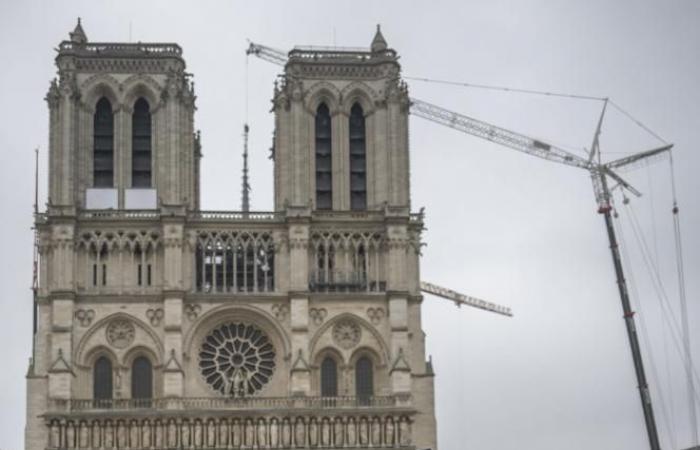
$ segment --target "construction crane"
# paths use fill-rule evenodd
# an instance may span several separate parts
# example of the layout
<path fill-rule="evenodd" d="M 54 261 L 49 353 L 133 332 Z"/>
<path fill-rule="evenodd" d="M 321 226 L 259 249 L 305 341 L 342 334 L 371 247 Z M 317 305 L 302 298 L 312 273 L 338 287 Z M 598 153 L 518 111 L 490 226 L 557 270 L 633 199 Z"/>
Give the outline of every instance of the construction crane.
<path fill-rule="evenodd" d="M 673 143 L 605 163 L 601 162 L 599 139 L 603 120 L 608 101 L 604 101 L 603 108 L 594 135 L 590 151 L 586 159 L 549 143 L 466 116 L 418 99 L 410 98 L 410 113 L 422 118 L 539 158 L 587 170 L 591 178 L 598 212 L 603 216 L 613 263 L 624 319 L 633 360 L 649 444 L 652 450 L 661 449 L 647 381 L 628 290 L 624 274 L 619 246 L 613 224 L 611 190 L 618 188 L 631 192 L 634 196 L 642 196 L 639 192 L 613 170 L 625 168 L 641 161 L 671 151 Z M 287 62 L 287 54 L 276 49 L 251 42 L 246 53 L 276 64 L 284 66 Z M 462 294 L 421 282 L 421 290 L 439 296 L 478 307 L 479 300 L 467 302 L 458 296 Z M 612 187 L 608 186 L 611 180 L 616 184 Z M 338 54 L 344 50 L 339 47 Z"/>

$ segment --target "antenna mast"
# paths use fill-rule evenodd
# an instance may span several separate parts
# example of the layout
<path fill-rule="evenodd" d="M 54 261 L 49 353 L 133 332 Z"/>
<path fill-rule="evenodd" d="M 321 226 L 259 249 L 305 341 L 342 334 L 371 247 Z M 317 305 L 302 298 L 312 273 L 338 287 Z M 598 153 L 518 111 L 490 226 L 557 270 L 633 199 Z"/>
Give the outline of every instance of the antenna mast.
<path fill-rule="evenodd" d="M 33 294 L 33 324 L 32 347 L 32 355 L 34 355 L 38 316 L 37 305 L 38 283 L 38 260 L 39 256 L 38 251 L 38 239 L 39 239 L 36 221 L 38 214 L 38 176 L 39 154 L 39 149 L 35 148 L 35 186 L 33 211 L 35 224 L 34 225 L 33 260 L 32 292 Z"/>
<path fill-rule="evenodd" d="M 251 189 L 249 184 L 248 173 L 248 143 L 249 127 L 247 123 L 244 126 L 244 141 L 243 162 L 242 185 L 242 201 L 241 210 L 244 212 L 249 212 L 250 208 L 249 197 L 249 193 Z"/>

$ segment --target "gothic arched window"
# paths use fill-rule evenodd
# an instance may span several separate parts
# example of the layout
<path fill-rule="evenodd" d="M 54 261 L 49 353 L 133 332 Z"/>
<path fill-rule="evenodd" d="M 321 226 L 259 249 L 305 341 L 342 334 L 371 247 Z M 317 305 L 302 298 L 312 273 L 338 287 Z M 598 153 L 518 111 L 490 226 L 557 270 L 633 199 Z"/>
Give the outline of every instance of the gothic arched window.
<path fill-rule="evenodd" d="M 320 382 L 321 386 L 321 397 L 336 397 L 338 394 L 337 384 L 338 386 L 337 371 L 337 362 L 331 357 L 325 357 L 321 364 Z"/>
<path fill-rule="evenodd" d="M 352 106 L 349 121 L 350 184 L 350 201 L 352 210 L 361 210 L 366 209 L 367 205 L 366 172 L 366 143 L 365 120 L 363 109 L 357 102 Z"/>
<path fill-rule="evenodd" d="M 151 399 L 153 396 L 153 376 L 152 365 L 149 359 L 144 356 L 139 356 L 133 360 L 131 371 L 131 397 L 134 399 Z"/>
<path fill-rule="evenodd" d="M 356 395 L 360 403 L 367 403 L 374 394 L 373 365 L 371 360 L 368 357 L 364 356 L 357 360 L 355 370 L 355 381 Z"/>
<path fill-rule="evenodd" d="M 149 104 L 144 98 L 139 98 L 134 105 L 134 111 L 132 117 L 132 187 L 150 188 L 152 183 L 151 176 L 151 144 L 152 146 L 151 137 L 152 132 L 151 127 L 151 116 Z"/>
<path fill-rule="evenodd" d="M 93 139 L 94 137 L 93 160 L 93 187 L 109 188 L 113 187 L 114 175 L 114 124 L 112 106 L 107 98 L 103 97 L 97 102 L 94 117 Z"/>
<path fill-rule="evenodd" d="M 332 137 L 330 112 L 326 104 L 322 103 L 317 109 L 315 120 L 315 161 L 316 195 L 316 209 L 332 209 L 332 159 L 331 148 Z"/>
<path fill-rule="evenodd" d="M 95 361 L 93 369 L 93 399 L 100 400 L 112 399 L 113 393 L 113 386 L 112 375 L 113 377 L 112 362 L 105 356 L 101 356 Z"/>

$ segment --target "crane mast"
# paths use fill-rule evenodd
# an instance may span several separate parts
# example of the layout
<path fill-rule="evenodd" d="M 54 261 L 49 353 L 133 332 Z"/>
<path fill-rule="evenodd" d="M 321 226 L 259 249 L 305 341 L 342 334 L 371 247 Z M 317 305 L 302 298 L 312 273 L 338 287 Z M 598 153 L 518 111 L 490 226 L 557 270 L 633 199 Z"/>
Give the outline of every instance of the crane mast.
<path fill-rule="evenodd" d="M 673 143 L 605 163 L 600 162 L 599 138 L 606 101 L 595 134 L 591 150 L 588 158 L 583 158 L 549 143 L 466 116 L 415 98 L 410 98 L 412 114 L 431 121 L 539 158 L 587 170 L 591 177 L 595 197 L 599 212 L 604 218 L 623 314 L 634 365 L 650 448 L 654 450 L 661 449 L 642 357 L 630 300 L 611 212 L 611 189 L 608 184 L 608 178 L 616 182 L 617 186 L 628 191 L 637 196 L 642 194 L 612 170 L 628 167 L 636 163 L 671 150 Z M 509 309 L 478 300 L 429 283 L 421 282 L 421 290 L 425 292 L 455 301 L 458 305 L 465 304 L 509 316 Z M 279 65 L 287 65 L 287 55 L 283 52 L 251 42 L 246 52 Z"/>

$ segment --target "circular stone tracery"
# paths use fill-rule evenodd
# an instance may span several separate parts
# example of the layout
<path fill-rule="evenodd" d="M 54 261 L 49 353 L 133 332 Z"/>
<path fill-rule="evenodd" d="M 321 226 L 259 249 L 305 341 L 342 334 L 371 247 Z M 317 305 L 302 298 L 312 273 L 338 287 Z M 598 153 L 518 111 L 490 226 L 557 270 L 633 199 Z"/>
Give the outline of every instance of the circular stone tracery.
<path fill-rule="evenodd" d="M 361 336 L 361 327 L 351 319 L 342 319 L 335 324 L 332 331 L 333 338 L 339 346 L 345 349 L 350 349 L 356 346 L 360 342 Z"/>
<path fill-rule="evenodd" d="M 274 347 L 266 334 L 255 326 L 249 324 L 229 322 L 218 326 L 205 337 L 201 345 L 199 353 L 199 365 L 201 373 L 207 383 L 215 390 L 225 395 L 240 396 L 251 395 L 261 390 L 269 381 L 273 374 L 275 366 L 275 354 Z"/>

